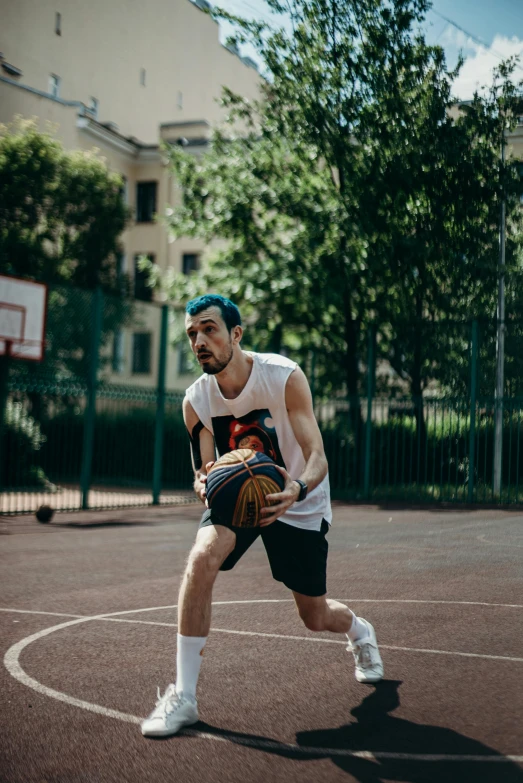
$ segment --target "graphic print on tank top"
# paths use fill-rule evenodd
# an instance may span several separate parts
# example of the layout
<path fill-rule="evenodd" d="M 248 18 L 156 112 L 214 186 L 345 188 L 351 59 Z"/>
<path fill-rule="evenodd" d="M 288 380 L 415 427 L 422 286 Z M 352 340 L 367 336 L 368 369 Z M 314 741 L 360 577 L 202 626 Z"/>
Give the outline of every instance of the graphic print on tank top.
<path fill-rule="evenodd" d="M 234 449 L 248 448 L 267 454 L 279 465 L 284 468 L 286 467 L 281 454 L 274 422 L 269 409 L 254 410 L 243 416 L 236 418 L 232 415 L 211 417 L 216 446 L 220 456 Z"/>

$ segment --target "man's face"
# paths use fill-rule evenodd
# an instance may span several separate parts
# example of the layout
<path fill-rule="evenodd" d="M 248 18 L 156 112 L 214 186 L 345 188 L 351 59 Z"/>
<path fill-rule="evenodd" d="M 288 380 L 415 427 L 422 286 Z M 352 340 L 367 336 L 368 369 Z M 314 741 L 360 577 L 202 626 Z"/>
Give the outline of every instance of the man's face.
<path fill-rule="evenodd" d="M 193 316 L 186 314 L 185 326 L 192 350 L 196 356 L 203 372 L 214 375 L 220 373 L 231 361 L 233 354 L 233 339 L 226 326 L 218 307 L 212 306 Z M 233 333 L 240 327 L 235 327 Z"/>

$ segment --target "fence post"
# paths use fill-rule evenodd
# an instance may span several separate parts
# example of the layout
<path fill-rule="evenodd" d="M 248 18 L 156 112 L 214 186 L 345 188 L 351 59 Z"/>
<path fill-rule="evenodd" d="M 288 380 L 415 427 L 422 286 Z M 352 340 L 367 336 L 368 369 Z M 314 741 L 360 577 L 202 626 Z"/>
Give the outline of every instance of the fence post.
<path fill-rule="evenodd" d="M 161 491 L 163 449 L 164 429 L 165 407 L 165 387 L 167 356 L 168 330 L 168 320 L 169 310 L 168 305 L 164 304 L 161 311 L 161 326 L 159 352 L 158 367 L 157 390 L 157 402 L 155 432 L 153 479 L 153 505 L 158 505 Z"/>
<path fill-rule="evenodd" d="M 8 353 L 5 355 L 0 356 L 0 491 L 4 490 L 4 470 L 7 463 L 7 407 L 9 392 L 9 384 L 8 386 L 10 358 Z"/>
<path fill-rule="evenodd" d="M 310 385 L 312 400 L 313 407 L 314 409 L 316 394 L 316 348 L 313 348 L 311 354 L 311 362 L 310 381 Z"/>
<path fill-rule="evenodd" d="M 472 504 L 474 495 L 475 448 L 476 407 L 477 405 L 477 360 L 478 338 L 478 323 L 475 319 L 472 324 L 471 347 L 471 367 L 470 400 L 470 420 L 469 443 L 469 465 L 468 488 L 468 502 Z"/>
<path fill-rule="evenodd" d="M 375 370 L 375 340 L 376 334 L 375 327 L 371 326 L 368 330 L 367 369 L 367 413 L 365 433 L 365 452 L 364 475 L 364 497 L 368 500 L 370 497 L 371 452 L 372 450 L 372 407 L 374 392 Z"/>
<path fill-rule="evenodd" d="M 92 326 L 87 386 L 87 404 L 84 416 L 84 428 L 82 454 L 81 477 L 80 481 L 82 500 L 82 509 L 89 509 L 88 499 L 91 480 L 94 436 L 94 429 L 96 413 L 97 378 L 102 327 L 103 305 L 103 293 L 101 288 L 97 287 L 93 294 L 91 312 Z"/>

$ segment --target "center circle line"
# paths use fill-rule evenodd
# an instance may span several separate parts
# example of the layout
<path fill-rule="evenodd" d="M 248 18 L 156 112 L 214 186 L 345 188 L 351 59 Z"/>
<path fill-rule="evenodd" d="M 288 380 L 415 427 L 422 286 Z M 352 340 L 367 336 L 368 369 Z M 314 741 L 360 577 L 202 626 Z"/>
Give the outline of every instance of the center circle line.
<path fill-rule="evenodd" d="M 183 733 L 189 736 L 216 741 L 222 741 L 254 748 L 282 750 L 298 755 L 348 756 L 357 758 L 373 760 L 407 760 L 432 762 L 436 761 L 514 763 L 523 763 L 523 755 L 480 755 L 399 753 L 375 751 L 353 751 L 348 749 L 330 748 L 311 748 L 270 740 L 246 737 L 232 733 L 227 737 L 199 731 L 195 729 L 185 729 Z M 176 604 L 168 606 L 152 607 L 80 617 L 39 631 L 17 642 L 8 649 L 4 657 L 4 665 L 14 679 L 42 694 L 54 699 L 82 709 L 133 724 L 140 724 L 143 718 L 79 699 L 48 687 L 28 675 L 18 661 L 22 651 L 32 643 L 57 631 L 77 625 L 98 620 L 116 620 L 123 615 L 177 608 Z M 337 599 L 341 601 L 364 602 L 441 603 L 523 608 L 523 606 L 511 604 L 491 604 L 479 602 L 435 601 L 415 599 Z M 214 604 L 264 603 L 271 602 L 292 602 L 294 599 L 250 599 L 252 600 L 212 602 Z M 462 655 L 469 657 L 481 657 L 477 654 L 455 653 L 441 651 L 419 650 L 419 652 L 433 652 L 441 654 Z M 300 640 L 339 643 L 335 640 L 327 640 L 304 637 L 288 637 L 282 634 L 282 638 L 296 638 Z M 262 635 L 257 632 L 232 631 L 225 629 L 213 629 L 226 633 L 237 633 L 243 635 Z M 410 650 L 410 648 L 380 646 L 389 649 Z M 504 660 L 522 662 L 520 658 L 500 658 Z M 480 656 L 499 659 L 501 656 Z M 2 611 L 24 611 L 4 609 Z M 270 637 L 277 635 L 263 634 Z"/>

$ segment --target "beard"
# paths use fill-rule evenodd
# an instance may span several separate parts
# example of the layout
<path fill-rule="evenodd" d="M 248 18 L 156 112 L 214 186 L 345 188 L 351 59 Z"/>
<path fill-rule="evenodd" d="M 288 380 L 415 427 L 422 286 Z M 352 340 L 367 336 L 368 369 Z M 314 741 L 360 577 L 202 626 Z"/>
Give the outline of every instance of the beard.
<path fill-rule="evenodd" d="M 227 367 L 233 356 L 232 341 L 228 347 L 229 348 L 217 357 L 211 355 L 210 358 L 200 362 L 203 372 L 210 375 L 215 375 L 219 373 Z"/>

